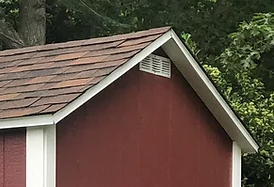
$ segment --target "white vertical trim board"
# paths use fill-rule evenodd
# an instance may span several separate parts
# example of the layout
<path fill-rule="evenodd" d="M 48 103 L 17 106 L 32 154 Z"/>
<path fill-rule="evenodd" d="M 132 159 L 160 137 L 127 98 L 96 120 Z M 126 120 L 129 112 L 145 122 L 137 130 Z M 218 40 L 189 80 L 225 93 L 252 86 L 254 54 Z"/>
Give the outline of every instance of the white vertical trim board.
<path fill-rule="evenodd" d="M 27 128 L 26 139 L 26 187 L 55 187 L 55 181 L 56 149 L 56 128 L 55 124 L 50 126 L 30 127 Z"/>
<path fill-rule="evenodd" d="M 41 127 L 35 127 L 31 128 L 27 128 L 26 141 L 26 187 L 43 187 L 43 183 L 44 173 L 43 175 L 44 163 L 43 161 L 44 157 L 44 137 L 43 128 Z"/>
<path fill-rule="evenodd" d="M 238 146 L 236 142 L 233 142 L 232 149 L 232 187 L 241 187 L 241 150 L 239 146 Z"/>
<path fill-rule="evenodd" d="M 45 160 L 44 161 L 44 169 L 45 167 L 44 177 L 45 181 L 44 182 L 44 187 L 55 187 L 56 175 L 56 125 L 52 125 L 44 128 L 45 139 L 44 144 L 45 142 L 44 146 L 45 150 L 44 155 Z"/>

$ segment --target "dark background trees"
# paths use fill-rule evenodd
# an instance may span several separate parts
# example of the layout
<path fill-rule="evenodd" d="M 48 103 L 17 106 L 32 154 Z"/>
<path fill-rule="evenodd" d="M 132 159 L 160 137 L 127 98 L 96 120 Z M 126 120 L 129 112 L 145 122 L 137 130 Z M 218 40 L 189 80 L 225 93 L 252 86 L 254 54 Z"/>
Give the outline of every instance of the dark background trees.
<path fill-rule="evenodd" d="M 5 48 L 16 48 L 35 45 L 44 44 L 46 39 L 45 31 L 46 27 L 46 8 L 45 0 L 21 0 L 17 1 L 10 0 L 6 1 L 2 0 L 0 2 L 0 34 L 1 46 Z"/>

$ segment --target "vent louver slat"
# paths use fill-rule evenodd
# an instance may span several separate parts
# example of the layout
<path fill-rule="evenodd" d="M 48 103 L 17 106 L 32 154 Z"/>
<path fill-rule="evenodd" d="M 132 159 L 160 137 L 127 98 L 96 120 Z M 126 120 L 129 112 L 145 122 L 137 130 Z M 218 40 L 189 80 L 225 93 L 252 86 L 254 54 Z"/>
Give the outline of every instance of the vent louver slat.
<path fill-rule="evenodd" d="M 152 54 L 148 56 L 145 59 L 140 62 L 140 66 L 139 67 L 141 71 L 143 71 L 157 75 L 165 77 L 170 78 L 171 74 L 171 63 L 170 59 L 155 55 L 152 55 Z"/>

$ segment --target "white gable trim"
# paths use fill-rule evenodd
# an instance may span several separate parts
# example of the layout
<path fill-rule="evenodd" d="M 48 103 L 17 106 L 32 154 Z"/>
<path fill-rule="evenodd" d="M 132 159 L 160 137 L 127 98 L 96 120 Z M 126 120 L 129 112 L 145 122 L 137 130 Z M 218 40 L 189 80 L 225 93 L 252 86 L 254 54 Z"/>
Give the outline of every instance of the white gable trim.
<path fill-rule="evenodd" d="M 223 98 L 197 62 L 173 30 L 171 30 L 172 40 L 170 40 L 162 46 L 165 51 L 189 83 L 206 105 L 233 141 L 236 141 L 241 148 L 243 152 L 256 152 L 258 149 L 258 145 L 230 107 Z"/>
<path fill-rule="evenodd" d="M 26 134 L 26 187 L 55 187 L 56 183 L 55 181 L 56 173 L 56 128 L 55 124 L 50 126 L 34 127 L 28 127 Z"/>
<path fill-rule="evenodd" d="M 89 100 L 101 91 L 120 77 L 127 72 L 136 65 L 149 55 L 156 49 L 161 46 L 165 43 L 171 38 L 171 32 L 167 32 L 157 39 L 143 50 L 137 54 L 126 63 L 114 71 L 108 76 L 99 83 L 88 90 L 82 95 L 74 101 L 67 106 L 56 113 L 54 115 L 54 119 L 55 123 L 57 123 L 71 113 Z"/>
<path fill-rule="evenodd" d="M 232 187 L 241 187 L 241 167 L 242 169 L 241 164 L 241 149 L 237 144 L 236 142 L 233 142 L 232 149 Z"/>
<path fill-rule="evenodd" d="M 231 138 L 234 141 L 240 146 L 243 152 L 257 152 L 258 146 L 255 141 L 226 102 L 225 101 L 199 65 L 178 37 L 173 30 L 168 31 L 136 55 L 123 65 L 115 70 L 108 76 L 96 85 L 91 88 L 75 100 L 53 115 L 45 115 L 17 118 L 4 120 L 0 120 L 0 129 L 37 126 L 46 125 L 52 125 L 56 124 L 89 100 L 128 71 L 140 62 L 155 50 L 162 46 L 165 51 L 193 88 L 197 93 Z"/>

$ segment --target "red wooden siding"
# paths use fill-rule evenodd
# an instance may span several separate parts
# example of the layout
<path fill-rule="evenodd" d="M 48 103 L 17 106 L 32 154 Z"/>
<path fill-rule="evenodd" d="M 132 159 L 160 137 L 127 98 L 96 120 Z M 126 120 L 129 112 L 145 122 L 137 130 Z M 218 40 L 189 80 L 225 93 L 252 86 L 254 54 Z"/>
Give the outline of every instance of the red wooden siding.
<path fill-rule="evenodd" d="M 171 79 L 165 78 L 142 72 L 136 67 L 125 75 L 57 125 L 57 187 L 179 187 L 231 187 L 231 164 L 232 144 L 231 140 L 178 71 L 173 67 Z"/>
<path fill-rule="evenodd" d="M 26 144 L 25 129 L 16 129 L 12 130 L 4 130 L 0 131 L 0 187 L 26 187 L 25 183 L 26 183 L 25 179 L 26 169 L 26 164 L 25 160 L 26 156 L 26 148 L 25 150 Z"/>

